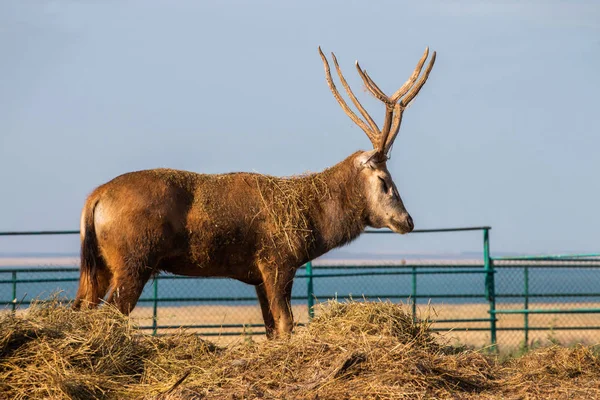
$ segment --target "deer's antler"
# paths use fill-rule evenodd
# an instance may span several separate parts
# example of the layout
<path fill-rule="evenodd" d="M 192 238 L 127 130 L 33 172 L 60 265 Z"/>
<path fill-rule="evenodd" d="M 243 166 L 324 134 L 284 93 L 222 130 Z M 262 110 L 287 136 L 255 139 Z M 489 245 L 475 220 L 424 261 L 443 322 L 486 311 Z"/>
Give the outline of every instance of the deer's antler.
<path fill-rule="evenodd" d="M 434 52 L 424 73 L 421 76 L 421 71 L 429 53 L 429 48 L 426 48 L 413 73 L 407 81 L 390 97 L 385 94 L 370 77 L 366 70 L 362 69 L 356 60 L 356 67 L 367 89 L 373 96 L 384 103 L 386 110 L 383 127 L 380 131 L 377 125 L 353 93 L 343 75 L 334 54 L 332 56 L 339 78 L 347 93 L 353 103 L 367 122 L 367 124 L 351 110 L 339 93 L 332 79 L 328 62 L 319 46 L 319 52 L 324 64 L 327 83 L 334 96 L 346 114 L 367 134 L 375 149 L 383 155 L 387 155 L 399 131 L 403 112 L 419 92 L 427 80 L 435 62 L 436 56 Z"/>

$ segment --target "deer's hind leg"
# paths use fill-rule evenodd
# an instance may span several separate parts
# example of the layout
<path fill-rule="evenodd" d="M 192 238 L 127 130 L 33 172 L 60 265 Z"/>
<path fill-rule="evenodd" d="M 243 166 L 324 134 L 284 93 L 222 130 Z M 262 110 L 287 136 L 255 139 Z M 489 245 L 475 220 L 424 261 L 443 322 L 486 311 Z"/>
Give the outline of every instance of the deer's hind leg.
<path fill-rule="evenodd" d="M 127 315 L 133 310 L 137 303 L 146 284 L 156 269 L 154 265 L 149 263 L 149 257 L 144 256 L 140 257 L 132 256 L 126 257 L 120 257 L 114 256 L 109 262 L 112 273 L 112 277 L 110 285 L 110 291 L 107 302 L 117 307 L 120 312 Z"/>
<path fill-rule="evenodd" d="M 264 292 L 264 296 L 261 300 L 261 295 L 257 286 L 257 291 L 264 317 L 266 307 L 270 312 L 270 316 L 265 317 L 265 325 L 267 329 L 267 336 L 272 338 L 275 337 L 289 337 L 293 329 L 293 316 L 291 304 L 291 295 L 294 275 L 295 273 L 294 269 L 280 268 L 270 264 L 265 264 L 259 266 L 263 280 L 262 289 Z M 272 323 L 274 327 L 271 336 L 269 336 L 269 324 Z M 262 304 L 266 302 L 266 306 Z"/>
<path fill-rule="evenodd" d="M 112 278 L 112 273 L 106 266 L 102 260 L 97 260 L 97 264 L 95 272 L 95 277 L 90 277 L 85 274 L 80 275 L 79 286 L 72 307 L 75 310 L 79 310 L 83 305 L 87 305 L 90 308 L 95 308 L 105 296 L 109 288 Z M 95 279 L 97 284 L 97 291 L 96 296 L 94 296 L 89 279 Z"/>

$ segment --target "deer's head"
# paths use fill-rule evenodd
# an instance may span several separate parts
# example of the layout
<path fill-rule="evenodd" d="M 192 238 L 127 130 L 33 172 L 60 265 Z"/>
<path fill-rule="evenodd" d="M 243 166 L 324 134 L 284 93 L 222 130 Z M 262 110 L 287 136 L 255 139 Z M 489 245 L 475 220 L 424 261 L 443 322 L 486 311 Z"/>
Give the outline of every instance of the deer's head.
<path fill-rule="evenodd" d="M 366 70 L 362 70 L 357 60 L 356 67 L 368 91 L 375 97 L 384 103 L 386 110 L 382 129 L 380 129 L 353 93 L 343 75 L 334 54 L 332 53 L 333 61 L 341 82 L 352 102 L 364 118 L 366 122 L 353 112 L 339 93 L 332 79 L 327 59 L 319 47 L 319 52 L 324 64 L 327 82 L 334 96 L 346 114 L 366 133 L 373 145 L 373 150 L 362 152 L 355 158 L 355 167 L 358 169 L 363 195 L 366 200 L 365 218 L 367 225 L 377 228 L 387 227 L 397 233 L 408 233 L 414 229 L 413 221 L 405 207 L 395 184 L 387 168 L 388 155 L 400 128 L 403 112 L 417 95 L 427 80 L 435 61 L 436 53 L 434 52 L 423 74 L 420 74 L 429 53 L 427 48 L 409 79 L 391 96 L 387 96 L 368 75 Z"/>

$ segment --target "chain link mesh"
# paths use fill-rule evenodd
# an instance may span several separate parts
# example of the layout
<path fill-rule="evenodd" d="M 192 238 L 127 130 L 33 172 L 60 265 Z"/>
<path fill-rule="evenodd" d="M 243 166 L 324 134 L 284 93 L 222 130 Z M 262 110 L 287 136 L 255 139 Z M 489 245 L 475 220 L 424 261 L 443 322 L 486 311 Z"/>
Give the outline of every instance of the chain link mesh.
<path fill-rule="evenodd" d="M 419 317 L 433 320 L 432 329 L 439 331 L 442 337 L 450 343 L 481 347 L 490 346 L 490 305 L 485 295 L 485 275 L 482 260 L 443 264 L 438 261 L 384 262 L 354 262 L 354 267 L 340 263 L 313 263 L 313 294 L 316 305 L 331 299 L 341 301 L 386 300 L 404 304 Z M 495 295 L 497 315 L 497 344 L 504 349 L 553 343 L 568 345 L 575 343 L 597 344 L 600 325 L 600 262 L 587 260 L 578 262 L 546 261 L 495 261 Z M 157 281 L 148 283 L 132 316 L 142 328 L 162 334 L 172 332 L 182 325 L 215 341 L 245 340 L 241 333 L 262 341 L 264 335 L 262 315 L 253 287 L 231 279 L 211 278 L 186 278 L 162 275 Z M 15 294 L 13 298 L 13 273 L 0 270 L 0 299 L 6 310 L 25 308 L 30 299 L 47 297 L 59 289 L 66 298 L 73 298 L 77 287 L 78 272 L 76 267 L 69 272 L 48 272 L 40 268 L 35 272 L 19 272 Z M 305 324 L 309 322 L 308 304 L 308 278 L 304 269 L 300 269 L 294 282 L 292 306 L 296 324 Z M 571 313 L 537 313 L 550 310 L 571 310 Z M 157 320 L 153 320 L 155 303 Z M 587 312 L 572 313 L 583 308 Z M 523 314 L 524 309 L 530 310 L 531 314 Z M 155 289 L 158 297 L 154 300 Z"/>

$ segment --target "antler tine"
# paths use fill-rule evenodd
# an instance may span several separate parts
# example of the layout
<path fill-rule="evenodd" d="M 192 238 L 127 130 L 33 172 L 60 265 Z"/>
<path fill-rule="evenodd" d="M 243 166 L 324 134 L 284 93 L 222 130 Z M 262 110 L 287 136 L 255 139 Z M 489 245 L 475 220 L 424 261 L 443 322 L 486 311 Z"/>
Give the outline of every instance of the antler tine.
<path fill-rule="evenodd" d="M 425 71 L 419 80 L 402 100 L 400 103 L 402 107 L 407 107 L 408 105 L 414 98 L 419 92 L 427 80 L 436 60 L 436 52 L 434 52 L 427 67 Z"/>
<path fill-rule="evenodd" d="M 391 127 L 390 134 L 387 139 L 383 147 L 383 154 L 387 154 L 392 147 L 393 143 L 396 138 L 399 131 L 403 114 L 404 109 L 398 102 L 394 108 L 393 122 Z"/>
<path fill-rule="evenodd" d="M 389 100 L 388 96 L 386 95 L 385 94 L 378 86 L 369 75 L 365 69 L 364 72 L 363 70 L 365 76 L 369 81 L 373 87 L 373 88 L 379 92 Z"/>
<path fill-rule="evenodd" d="M 376 136 L 379 132 L 379 128 L 375 122 L 353 93 L 350 87 L 344 77 L 342 73 L 334 53 L 332 51 L 332 58 L 337 72 L 341 82 L 353 103 L 367 121 L 371 128 L 372 135 L 368 135 L 372 142 L 376 140 Z"/>
<path fill-rule="evenodd" d="M 436 52 L 434 52 L 427 67 L 415 85 L 410 90 L 402 100 L 394 106 L 394 112 L 393 121 L 390 133 L 383 147 L 383 153 L 387 155 L 399 131 L 404 110 L 419 92 L 426 82 L 435 62 L 436 56 Z M 422 58 L 419 63 L 415 72 L 420 72 L 425 58 Z M 412 80 L 414 75 L 408 81 Z M 427 49 L 425 54 L 427 56 Z"/>
<path fill-rule="evenodd" d="M 320 45 L 318 49 L 323 62 L 325 70 L 327 83 L 334 97 L 338 102 L 344 111 L 352 120 L 355 123 L 364 131 L 372 142 L 373 146 L 377 146 L 377 141 L 374 133 L 371 133 L 369 128 L 348 106 L 344 100 L 340 95 L 332 79 L 328 62 L 325 56 L 321 50 Z"/>
<path fill-rule="evenodd" d="M 381 152 L 383 153 L 392 122 L 393 110 L 393 103 L 389 97 L 384 94 L 384 93 L 375 83 L 370 77 L 365 70 L 362 69 L 356 60 L 356 67 L 368 90 L 377 98 L 385 104 L 386 110 L 383 127 L 379 139 L 379 143 L 374 147 Z"/>
<path fill-rule="evenodd" d="M 386 104 L 390 103 L 390 99 L 381 90 L 370 78 L 366 73 L 366 71 L 363 71 L 357 60 L 355 64 L 359 74 L 368 90 L 378 99 Z"/>
<path fill-rule="evenodd" d="M 392 125 L 392 119 L 394 110 L 394 106 L 392 104 L 386 103 L 386 110 L 383 127 L 381 134 L 379 143 L 377 149 L 384 154 L 385 145 L 390 132 L 390 129 Z"/>
<path fill-rule="evenodd" d="M 426 47 L 425 51 L 423 55 L 419 61 L 413 73 L 407 81 L 403 84 L 401 88 L 396 91 L 391 97 L 391 102 L 395 103 L 404 95 L 408 92 L 415 82 L 421 72 L 421 70 L 428 56 L 429 52 L 429 47 Z"/>

